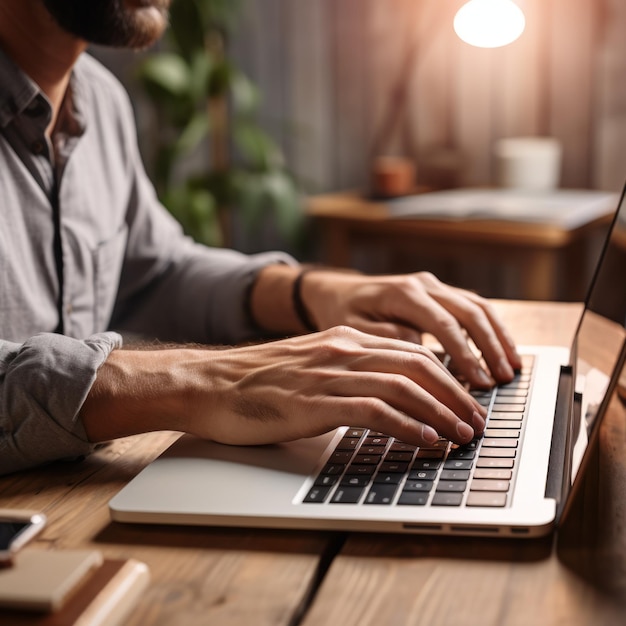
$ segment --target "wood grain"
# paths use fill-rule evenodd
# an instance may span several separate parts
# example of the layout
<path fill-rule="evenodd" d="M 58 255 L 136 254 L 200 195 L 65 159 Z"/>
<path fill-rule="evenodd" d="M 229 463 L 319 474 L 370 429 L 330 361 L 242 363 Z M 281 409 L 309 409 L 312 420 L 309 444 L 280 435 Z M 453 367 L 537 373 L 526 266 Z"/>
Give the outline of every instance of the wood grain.
<path fill-rule="evenodd" d="M 128 626 L 228 624 L 264 624 L 271 626 L 290 623 L 306 600 L 310 589 L 315 583 L 322 556 L 335 539 L 331 534 L 147 525 L 124 525 L 110 521 L 107 502 L 122 486 L 178 436 L 174 433 L 153 433 L 116 441 L 82 462 L 55 464 L 43 469 L 17 474 L 0 479 L 0 506 L 9 508 L 26 507 L 42 511 L 48 516 L 48 524 L 37 543 L 52 549 L 77 548 L 93 548 L 101 550 L 108 558 L 133 558 L 146 563 L 151 571 L 151 583 L 128 622 Z"/>
<path fill-rule="evenodd" d="M 350 625 L 514 626 L 567 624 L 571 626 L 619 626 L 626 618 L 626 539 L 623 530 L 626 508 L 626 431 L 624 406 L 615 401 L 601 433 L 600 446 L 584 489 L 576 500 L 573 510 L 556 537 L 529 541 L 488 540 L 433 537 L 401 537 L 386 535 L 352 535 L 330 569 L 303 626 Z M 519 342 L 568 344 L 574 331 L 580 306 L 575 304 L 529 304 L 498 302 L 497 308 Z"/>

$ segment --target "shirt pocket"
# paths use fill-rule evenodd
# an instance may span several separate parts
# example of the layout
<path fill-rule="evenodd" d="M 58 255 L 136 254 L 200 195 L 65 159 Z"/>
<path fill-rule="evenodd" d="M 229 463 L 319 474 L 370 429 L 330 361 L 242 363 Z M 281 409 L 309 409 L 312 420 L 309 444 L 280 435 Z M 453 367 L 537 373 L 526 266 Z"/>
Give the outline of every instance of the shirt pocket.
<path fill-rule="evenodd" d="M 125 223 L 112 237 L 99 243 L 97 247 L 93 252 L 94 260 L 94 300 L 95 332 L 101 332 L 107 330 L 109 325 L 118 292 L 128 237 L 128 228 Z"/>

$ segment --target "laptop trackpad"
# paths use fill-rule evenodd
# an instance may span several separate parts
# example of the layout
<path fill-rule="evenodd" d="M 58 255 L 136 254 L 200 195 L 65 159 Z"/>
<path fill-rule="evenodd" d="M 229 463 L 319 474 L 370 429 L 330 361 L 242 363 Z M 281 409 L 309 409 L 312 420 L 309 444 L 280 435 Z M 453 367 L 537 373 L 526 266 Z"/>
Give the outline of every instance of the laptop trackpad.
<path fill-rule="evenodd" d="M 289 507 L 305 480 L 318 466 L 321 456 L 334 434 L 333 432 L 315 438 L 298 440 L 293 442 L 263 446 L 227 446 L 184 435 L 147 467 L 110 502 L 113 518 L 122 521 L 141 521 L 145 513 L 149 516 L 154 513 L 182 515 L 223 515 L 246 514 L 265 509 Z"/>

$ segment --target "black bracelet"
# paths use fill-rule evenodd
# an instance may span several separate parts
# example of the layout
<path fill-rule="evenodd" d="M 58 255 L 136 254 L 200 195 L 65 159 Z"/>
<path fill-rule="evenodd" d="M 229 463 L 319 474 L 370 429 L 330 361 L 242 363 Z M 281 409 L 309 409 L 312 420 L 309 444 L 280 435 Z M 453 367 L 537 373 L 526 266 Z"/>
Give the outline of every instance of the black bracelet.
<path fill-rule="evenodd" d="M 317 268 L 308 268 L 302 270 L 298 275 L 294 281 L 292 291 L 292 299 L 294 310 L 303 326 L 309 331 L 316 332 L 318 329 L 312 321 L 304 303 L 302 297 L 302 280 L 307 273 L 316 269 Z"/>

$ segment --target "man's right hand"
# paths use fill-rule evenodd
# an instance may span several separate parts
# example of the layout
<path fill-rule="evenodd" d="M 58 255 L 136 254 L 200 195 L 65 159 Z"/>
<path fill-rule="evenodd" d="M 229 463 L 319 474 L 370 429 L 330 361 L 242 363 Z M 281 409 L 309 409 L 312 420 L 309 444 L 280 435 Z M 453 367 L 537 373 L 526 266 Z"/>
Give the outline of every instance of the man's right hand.
<path fill-rule="evenodd" d="M 255 345 L 225 349 L 115 350 L 103 366 L 80 414 L 90 441 L 100 441 L 153 430 L 179 430 L 222 443 L 242 445 L 264 444 L 320 435 L 339 426 L 367 427 L 416 445 L 432 445 L 440 435 L 457 443 L 467 443 L 485 428 L 484 410 L 447 371 L 433 353 L 421 345 L 394 339 L 374 336 L 346 327 L 337 327 L 318 333 Z"/>

